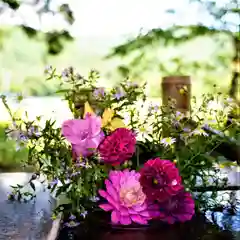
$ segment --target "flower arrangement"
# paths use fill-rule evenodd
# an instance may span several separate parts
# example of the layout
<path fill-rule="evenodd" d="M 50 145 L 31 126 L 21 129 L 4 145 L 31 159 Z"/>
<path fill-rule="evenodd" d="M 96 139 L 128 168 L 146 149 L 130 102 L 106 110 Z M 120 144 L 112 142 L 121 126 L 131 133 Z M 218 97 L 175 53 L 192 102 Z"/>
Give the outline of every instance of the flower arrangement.
<path fill-rule="evenodd" d="M 69 227 L 76 226 L 87 217 L 88 213 L 93 213 L 100 210 L 111 216 L 111 223 L 116 225 L 147 224 L 151 221 L 160 221 L 170 223 L 190 221 L 196 211 L 209 207 L 217 198 L 216 192 L 219 188 L 226 186 L 226 178 L 222 179 L 218 174 L 220 165 L 234 165 L 236 162 L 230 163 L 221 155 L 217 156 L 212 155 L 215 149 L 223 143 L 230 143 L 239 144 L 239 121 L 231 118 L 231 123 L 226 127 L 227 113 L 233 109 L 234 103 L 223 96 L 224 109 L 212 110 L 209 105 L 213 99 L 212 95 L 203 96 L 203 101 L 199 106 L 194 98 L 195 110 L 188 118 L 174 108 L 174 101 L 170 101 L 168 106 L 152 105 L 146 109 L 146 96 L 144 92 L 144 86 L 139 86 L 126 80 L 116 87 L 109 90 L 97 86 L 98 73 L 92 71 L 87 79 L 75 73 L 73 68 L 66 69 L 62 75 L 58 75 L 55 69 L 50 68 L 46 71 L 49 79 L 61 79 L 59 94 L 63 93 L 74 118 L 65 120 L 61 126 L 56 126 L 54 121 L 48 119 L 43 122 L 40 117 L 30 121 L 25 118 L 16 116 L 11 111 L 4 96 L 1 98 L 13 121 L 12 127 L 8 129 L 8 134 L 15 137 L 20 143 L 29 149 L 28 159 L 23 164 L 35 166 L 36 172 L 28 182 L 35 192 L 34 181 L 43 176 L 42 182 L 57 198 L 64 194 L 67 201 L 54 209 L 53 218 L 63 211 L 66 221 L 65 225 Z M 31 199 L 35 197 L 35 193 L 22 191 L 25 186 L 13 186 L 13 191 L 9 197 L 14 200 Z M 211 195 L 196 194 L 197 188 L 205 188 L 205 192 L 210 182 L 214 186 Z M 141 101 L 140 110 L 137 106 L 139 100 Z"/>

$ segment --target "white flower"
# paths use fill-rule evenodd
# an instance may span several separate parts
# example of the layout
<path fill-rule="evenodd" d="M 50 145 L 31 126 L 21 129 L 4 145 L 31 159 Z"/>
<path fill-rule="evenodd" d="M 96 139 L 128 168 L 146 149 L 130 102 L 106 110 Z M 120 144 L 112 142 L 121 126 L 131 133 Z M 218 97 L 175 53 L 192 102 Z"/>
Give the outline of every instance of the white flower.
<path fill-rule="evenodd" d="M 203 129 L 194 129 L 196 130 L 192 131 L 190 135 L 196 135 L 205 136 L 209 136 L 208 132 L 207 134 Z"/>
<path fill-rule="evenodd" d="M 167 138 L 163 138 L 161 141 L 161 145 L 162 143 L 165 147 L 170 146 L 177 141 L 175 140 L 177 139 L 169 137 Z"/>

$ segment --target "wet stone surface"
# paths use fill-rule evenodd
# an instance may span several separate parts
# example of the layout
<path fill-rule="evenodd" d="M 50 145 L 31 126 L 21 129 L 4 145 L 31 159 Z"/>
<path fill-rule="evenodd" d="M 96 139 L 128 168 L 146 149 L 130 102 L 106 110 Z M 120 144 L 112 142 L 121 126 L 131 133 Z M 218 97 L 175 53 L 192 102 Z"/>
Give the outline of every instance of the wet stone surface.
<path fill-rule="evenodd" d="M 17 240 L 46 240 L 52 225 L 51 216 L 51 212 L 53 205 L 53 200 L 50 196 L 48 192 L 42 191 L 40 184 L 35 186 L 38 191 L 36 199 L 30 202 L 26 203 L 12 202 L 7 200 L 7 195 L 11 190 L 10 185 L 19 184 L 23 184 L 28 181 L 32 174 L 20 173 L 1 173 L 0 176 L 0 240 L 6 240 L 10 239 Z"/>

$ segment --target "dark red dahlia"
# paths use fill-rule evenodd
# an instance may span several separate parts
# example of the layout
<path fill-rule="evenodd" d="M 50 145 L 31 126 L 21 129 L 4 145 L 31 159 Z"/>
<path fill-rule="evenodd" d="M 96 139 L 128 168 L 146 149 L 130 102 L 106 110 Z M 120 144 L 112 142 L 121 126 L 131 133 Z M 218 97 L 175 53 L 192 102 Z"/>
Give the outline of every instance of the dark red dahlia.
<path fill-rule="evenodd" d="M 140 171 L 141 176 L 140 178 L 140 182 L 143 188 L 143 190 L 147 197 L 152 201 L 164 202 L 171 197 L 179 193 L 183 188 L 181 178 L 179 172 L 174 163 L 168 160 L 161 160 L 160 158 L 156 158 L 147 161 L 144 166 Z"/>
<path fill-rule="evenodd" d="M 176 222 L 184 222 L 192 219 L 193 216 L 195 212 L 195 206 L 194 201 L 190 193 L 182 191 L 178 194 L 174 196 L 166 201 L 162 203 L 159 203 L 159 219 L 166 222 L 170 224 L 172 224 Z"/>
<path fill-rule="evenodd" d="M 113 165 L 118 165 L 122 163 L 131 158 L 135 151 L 136 139 L 135 135 L 131 130 L 124 128 L 119 128 L 114 131 L 102 141 L 98 148 L 99 153 L 101 158 L 104 162 L 105 163 Z"/>

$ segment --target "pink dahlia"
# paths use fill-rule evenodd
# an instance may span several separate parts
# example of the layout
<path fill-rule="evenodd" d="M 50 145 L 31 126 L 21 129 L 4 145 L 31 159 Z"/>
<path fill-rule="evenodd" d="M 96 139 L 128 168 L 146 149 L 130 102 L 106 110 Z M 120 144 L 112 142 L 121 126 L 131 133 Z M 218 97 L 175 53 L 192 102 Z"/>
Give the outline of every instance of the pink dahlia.
<path fill-rule="evenodd" d="M 192 219 L 193 216 L 195 212 L 195 206 L 193 198 L 192 198 L 190 193 L 186 192 L 180 192 L 180 193 L 176 195 L 164 202 L 159 204 L 159 219 L 166 222 L 170 224 L 172 224 L 176 222 L 184 222 Z"/>
<path fill-rule="evenodd" d="M 104 162 L 105 163 L 113 165 L 118 165 L 131 158 L 135 151 L 136 139 L 135 135 L 131 130 L 124 128 L 118 128 L 103 140 L 99 146 L 98 150 L 101 158 Z"/>
<path fill-rule="evenodd" d="M 101 119 L 100 117 L 92 116 L 90 114 L 86 114 L 88 115 L 83 119 L 78 119 L 68 120 L 63 123 L 62 128 L 62 133 L 65 138 L 72 144 L 73 156 L 76 157 L 83 156 L 87 156 L 92 153 L 94 149 L 96 149 L 104 137 L 104 135 L 102 131 L 101 130 Z"/>
<path fill-rule="evenodd" d="M 156 158 L 147 161 L 144 166 L 140 171 L 141 176 L 140 178 L 140 182 L 143 188 L 144 193 L 145 193 L 149 200 L 154 201 L 156 200 L 160 202 L 163 202 L 180 192 L 183 188 L 181 178 L 179 172 L 174 163 L 168 160 L 161 160 L 160 158 Z"/>
<path fill-rule="evenodd" d="M 123 171 L 110 171 L 109 175 L 109 179 L 105 180 L 106 190 L 99 190 L 100 195 L 107 200 L 107 203 L 101 204 L 100 203 L 99 207 L 106 211 L 112 211 L 111 215 L 111 219 L 112 223 L 117 224 L 129 225 L 133 222 L 140 224 L 147 224 L 147 221 L 153 217 L 158 215 L 158 210 L 154 210 L 154 206 L 149 206 L 146 201 L 146 196 L 143 192 L 139 180 L 140 176 L 141 175 L 134 170 L 130 171 L 127 169 Z"/>

